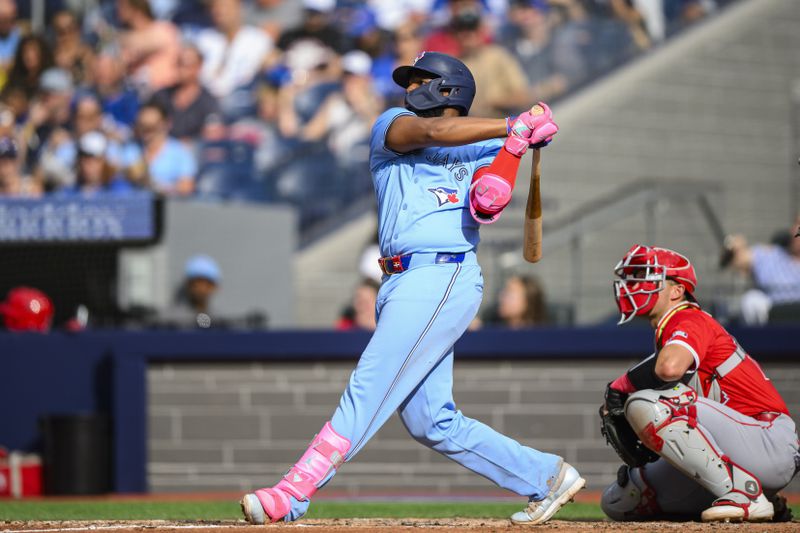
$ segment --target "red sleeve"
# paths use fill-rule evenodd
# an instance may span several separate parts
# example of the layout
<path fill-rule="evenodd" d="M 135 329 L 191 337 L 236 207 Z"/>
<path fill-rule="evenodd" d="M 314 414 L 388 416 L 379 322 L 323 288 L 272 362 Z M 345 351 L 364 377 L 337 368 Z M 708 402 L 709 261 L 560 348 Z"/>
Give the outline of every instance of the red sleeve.
<path fill-rule="evenodd" d="M 668 323 L 664 329 L 661 338 L 662 347 L 672 344 L 678 344 L 689 350 L 695 361 L 695 369 L 699 367 L 702 360 L 706 357 L 713 338 L 713 332 L 706 325 L 700 311 L 686 310 L 677 313 Z"/>
<path fill-rule="evenodd" d="M 513 155 L 505 149 L 501 148 L 493 160 L 490 165 L 481 167 L 476 170 L 472 178 L 473 183 L 484 174 L 488 172 L 501 177 L 508 182 L 512 189 L 514 188 L 519 166 L 521 161 L 521 157 Z"/>

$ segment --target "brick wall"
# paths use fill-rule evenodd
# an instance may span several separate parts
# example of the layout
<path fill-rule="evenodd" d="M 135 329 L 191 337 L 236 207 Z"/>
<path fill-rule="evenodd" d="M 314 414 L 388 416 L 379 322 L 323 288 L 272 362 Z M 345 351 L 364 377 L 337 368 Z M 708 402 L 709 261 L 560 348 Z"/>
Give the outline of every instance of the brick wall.
<path fill-rule="evenodd" d="M 149 461 L 147 470 L 151 492 L 245 490 L 271 484 L 297 459 L 312 436 L 331 415 L 353 367 L 353 362 L 317 363 L 224 363 L 154 363 L 148 370 Z M 461 411 L 532 447 L 559 454 L 578 467 L 592 488 L 600 488 L 612 481 L 619 461 L 599 436 L 597 410 L 605 384 L 627 366 L 626 361 L 491 361 L 461 361 L 456 363 L 454 396 Z M 395 415 L 329 485 L 330 489 L 360 496 L 377 491 L 422 491 L 446 494 L 493 490 L 493 484 L 418 444 L 409 437 Z M 794 414 L 800 413 L 800 364 L 764 364 Z M 800 482 L 794 480 L 792 489 L 800 492 Z"/>

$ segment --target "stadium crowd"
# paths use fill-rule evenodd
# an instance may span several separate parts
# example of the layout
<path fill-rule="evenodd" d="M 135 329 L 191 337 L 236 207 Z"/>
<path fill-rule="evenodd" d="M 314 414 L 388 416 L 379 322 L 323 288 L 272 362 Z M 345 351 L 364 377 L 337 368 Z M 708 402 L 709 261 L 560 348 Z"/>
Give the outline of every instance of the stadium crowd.
<path fill-rule="evenodd" d="M 299 207 L 303 228 L 321 220 L 372 191 L 367 165 L 368 135 L 373 120 L 386 106 L 402 104 L 403 92 L 390 78 L 395 65 L 410 63 L 424 49 L 456 54 L 470 67 L 482 89 L 472 106 L 475 115 L 505 116 L 539 99 L 554 101 L 715 10 L 724 0 L 257 0 L 0 0 L 0 196 L 125 194 L 141 187 L 169 196 L 291 203 Z"/>

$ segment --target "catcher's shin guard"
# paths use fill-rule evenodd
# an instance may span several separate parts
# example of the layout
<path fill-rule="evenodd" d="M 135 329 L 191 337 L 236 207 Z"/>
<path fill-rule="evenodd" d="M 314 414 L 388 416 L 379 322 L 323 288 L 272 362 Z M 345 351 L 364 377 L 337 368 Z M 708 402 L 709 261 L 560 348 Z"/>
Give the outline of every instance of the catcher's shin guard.
<path fill-rule="evenodd" d="M 679 384 L 668 390 L 644 390 L 631 394 L 625 405 L 625 416 L 643 443 L 679 470 L 696 481 L 710 492 L 718 497 L 711 509 L 703 513 L 703 520 L 769 520 L 772 516 L 772 507 L 763 494 L 760 482 L 756 477 L 739 466 L 717 448 L 712 436 L 698 426 L 696 411 L 697 392 L 683 384 Z"/>
<path fill-rule="evenodd" d="M 306 451 L 300 459 L 274 487 L 256 490 L 253 494 L 245 495 L 241 503 L 247 522 L 262 524 L 267 521 L 276 522 L 290 514 L 292 498 L 298 501 L 308 501 L 324 483 L 328 481 L 343 462 L 352 442 L 335 432 L 330 423 L 326 422 L 321 431 L 314 438 Z"/>
<path fill-rule="evenodd" d="M 606 515 L 613 520 L 622 521 L 653 520 L 662 514 L 655 491 L 648 485 L 642 468 L 636 468 L 625 465 L 621 465 L 617 473 L 617 480 L 605 489 L 601 498 L 601 508 Z"/>

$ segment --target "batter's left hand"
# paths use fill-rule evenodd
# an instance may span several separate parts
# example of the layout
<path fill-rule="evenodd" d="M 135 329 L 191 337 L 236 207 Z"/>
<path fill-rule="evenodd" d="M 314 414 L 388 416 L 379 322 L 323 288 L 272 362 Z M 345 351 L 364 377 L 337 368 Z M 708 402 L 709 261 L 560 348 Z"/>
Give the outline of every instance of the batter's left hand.
<path fill-rule="evenodd" d="M 514 137 L 519 140 L 518 143 L 520 147 L 534 146 L 540 148 L 547 145 L 552 139 L 559 129 L 557 124 L 553 121 L 552 112 L 545 102 L 540 102 L 528 111 L 518 116 L 510 125 L 509 138 Z M 525 140 L 525 145 L 519 141 Z"/>

